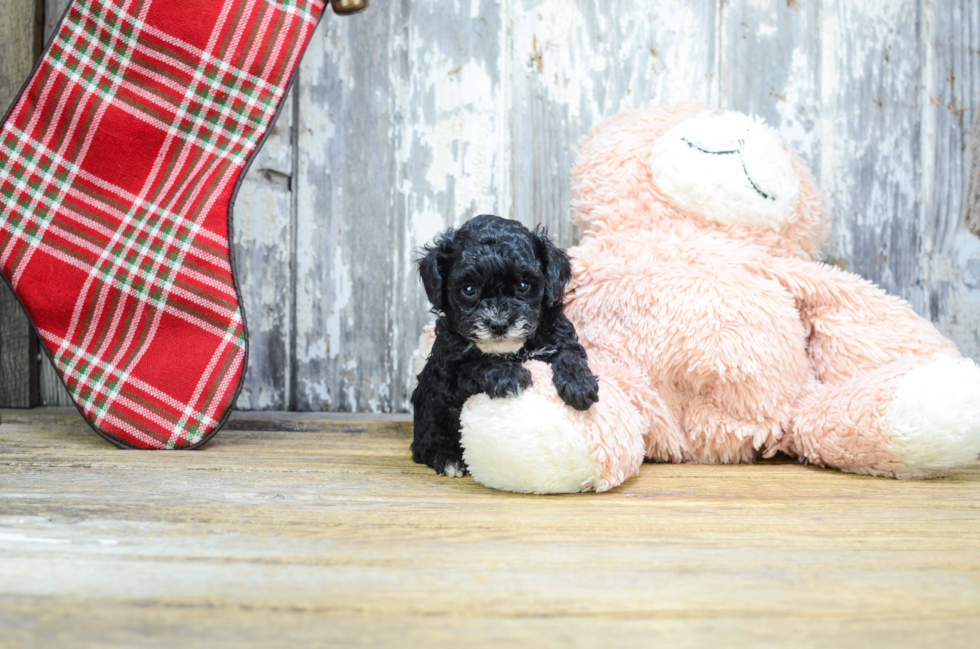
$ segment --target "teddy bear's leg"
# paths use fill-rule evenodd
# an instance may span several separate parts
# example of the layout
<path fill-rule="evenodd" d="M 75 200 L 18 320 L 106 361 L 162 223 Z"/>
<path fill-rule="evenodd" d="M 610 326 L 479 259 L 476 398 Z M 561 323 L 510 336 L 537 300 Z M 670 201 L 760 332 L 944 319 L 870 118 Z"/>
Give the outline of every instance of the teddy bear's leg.
<path fill-rule="evenodd" d="M 917 315 L 908 304 L 858 276 L 822 264 L 786 259 L 770 261 L 772 276 L 793 294 L 808 332 L 808 355 L 814 376 L 806 395 L 799 400 L 788 435 L 772 448 L 795 451 L 808 460 L 852 472 L 899 477 L 932 477 L 973 461 L 980 453 L 980 369 L 972 360 L 961 358 L 952 342 L 943 337 L 932 324 Z"/>
<path fill-rule="evenodd" d="M 772 444 L 782 436 L 781 422 L 790 420 L 788 409 L 781 418 L 774 412 L 759 412 L 757 417 L 739 416 L 731 401 L 720 400 L 713 395 L 699 395 L 689 400 L 685 405 L 682 423 L 689 436 L 689 450 L 685 457 L 687 461 L 712 464 L 750 463 L 758 459 L 760 449 Z"/>
<path fill-rule="evenodd" d="M 646 451 L 645 436 L 650 429 L 649 408 L 639 409 L 632 403 L 629 386 L 621 386 L 617 380 L 621 372 L 590 356 L 590 363 L 599 378 L 599 401 L 586 411 L 576 411 L 564 403 L 555 390 L 550 366 L 540 361 L 529 361 L 525 365 L 533 374 L 533 386 L 517 397 L 492 399 L 484 394 L 473 396 L 464 407 L 461 416 L 463 456 L 469 470 L 476 481 L 486 486 L 507 491 L 543 494 L 609 490 L 638 473 Z"/>
<path fill-rule="evenodd" d="M 943 475 L 952 469 L 970 463 L 980 454 L 980 369 L 973 361 L 941 352 L 930 359 L 909 358 L 895 361 L 877 369 L 833 384 L 814 384 L 801 402 L 786 436 L 780 442 L 780 448 L 819 465 L 835 467 L 848 472 L 902 478 L 927 478 Z"/>

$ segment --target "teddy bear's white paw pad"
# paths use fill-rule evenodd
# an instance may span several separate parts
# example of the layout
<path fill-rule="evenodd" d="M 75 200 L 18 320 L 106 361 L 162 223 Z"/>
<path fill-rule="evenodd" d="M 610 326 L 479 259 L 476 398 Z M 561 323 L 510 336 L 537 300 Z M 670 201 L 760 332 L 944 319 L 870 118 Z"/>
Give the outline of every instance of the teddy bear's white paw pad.
<path fill-rule="evenodd" d="M 484 393 L 471 398 L 461 412 L 461 441 L 464 459 L 474 480 L 486 486 L 506 491 L 543 494 L 556 493 L 572 493 L 593 490 L 602 476 L 602 468 L 593 455 L 581 418 L 569 414 L 569 409 L 534 392 L 528 391 L 516 397 L 492 399 Z"/>
<path fill-rule="evenodd" d="M 980 456 L 980 367 L 970 359 L 938 356 L 926 364 L 916 368 L 903 378 L 886 416 L 886 431 L 893 446 L 906 465 L 913 469 L 924 471 L 940 471 L 968 464 Z"/>

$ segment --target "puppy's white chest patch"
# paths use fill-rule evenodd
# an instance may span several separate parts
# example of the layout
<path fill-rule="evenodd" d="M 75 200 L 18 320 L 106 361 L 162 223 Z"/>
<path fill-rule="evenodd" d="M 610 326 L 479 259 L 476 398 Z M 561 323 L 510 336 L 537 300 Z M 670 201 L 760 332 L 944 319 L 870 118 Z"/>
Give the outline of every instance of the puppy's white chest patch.
<path fill-rule="evenodd" d="M 484 340 L 476 342 L 477 347 L 482 352 L 488 354 L 493 354 L 497 355 L 517 353 L 523 346 L 525 341 L 522 339 L 502 339 L 498 340 Z"/>

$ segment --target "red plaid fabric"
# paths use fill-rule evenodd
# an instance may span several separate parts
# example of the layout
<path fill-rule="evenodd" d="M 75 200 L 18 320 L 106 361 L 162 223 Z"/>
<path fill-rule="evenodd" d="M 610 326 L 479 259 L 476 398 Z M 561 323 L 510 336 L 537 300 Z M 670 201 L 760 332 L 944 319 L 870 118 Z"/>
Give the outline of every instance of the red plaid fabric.
<path fill-rule="evenodd" d="M 323 0 L 75 0 L 39 66 L 0 130 L 0 268 L 26 309 L 77 406 L 97 431 L 118 444 L 149 449 L 186 447 L 203 442 L 218 429 L 234 403 L 244 372 L 247 345 L 244 322 L 229 255 L 228 212 L 237 182 L 272 121 L 300 57 L 324 8 Z"/>

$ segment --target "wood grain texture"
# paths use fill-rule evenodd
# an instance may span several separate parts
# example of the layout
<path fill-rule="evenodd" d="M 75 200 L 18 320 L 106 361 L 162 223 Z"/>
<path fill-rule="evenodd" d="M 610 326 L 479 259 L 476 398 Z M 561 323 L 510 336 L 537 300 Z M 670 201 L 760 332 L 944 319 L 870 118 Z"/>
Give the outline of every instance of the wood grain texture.
<path fill-rule="evenodd" d="M 0 405 L 8 407 L 30 408 L 39 402 L 38 351 L 38 342 L 27 317 L 16 297 L 6 284 L 1 284 L 0 289 Z"/>
<path fill-rule="evenodd" d="M 410 462 L 408 422 L 324 421 L 301 432 L 230 430 L 197 453 L 106 452 L 105 444 L 74 416 L 14 417 L 4 414 L 0 432 L 0 622 L 4 642 L 17 646 L 87 645 L 110 646 L 299 646 L 501 646 L 612 646 L 628 643 L 686 647 L 833 646 L 974 647 L 980 621 L 980 463 L 948 479 L 914 483 L 855 476 L 789 463 L 769 462 L 754 466 L 645 465 L 639 478 L 610 493 L 551 497 L 522 496 L 484 489 L 469 479 L 442 478 Z"/>
<path fill-rule="evenodd" d="M 597 122 L 618 112 L 657 103 L 672 103 L 695 100 L 713 104 L 717 79 L 715 38 L 716 8 L 714 0 L 672 0 L 607 2 L 552 0 L 516 0 L 511 4 L 510 79 L 512 131 L 513 209 L 509 215 L 529 225 L 544 222 L 564 246 L 574 243 L 575 235 L 570 218 L 569 178 L 576 144 Z"/>
<path fill-rule="evenodd" d="M 900 0 L 893 2 L 834 0 L 821 3 L 822 18 L 821 105 L 822 125 L 821 185 L 833 207 L 835 218 L 831 253 L 839 265 L 880 283 L 886 290 L 916 301 L 915 288 L 919 276 L 918 243 L 922 235 L 916 215 L 921 202 L 920 89 L 922 70 L 922 50 L 919 32 L 920 8 L 915 0 Z"/>
<path fill-rule="evenodd" d="M 61 20 L 71 1 L 72 0 L 43 0 L 44 4 L 44 41 L 48 42 L 53 35 L 56 28 Z"/>
<path fill-rule="evenodd" d="M 390 133 L 391 109 L 390 49 L 392 14 L 376 10 L 346 19 L 325 18 L 312 40 L 300 68 L 297 183 L 296 266 L 294 307 L 296 323 L 294 390 L 291 406 L 305 410 L 384 410 L 382 400 L 390 385 L 387 311 L 392 263 L 390 192 L 394 170 Z"/>
<path fill-rule="evenodd" d="M 295 224 L 293 185 L 295 174 L 293 93 L 285 101 L 279 117 L 241 185 L 233 211 L 233 231 L 236 272 L 245 312 L 249 338 L 249 356 L 244 385 L 237 402 L 239 408 L 254 410 L 285 410 L 289 408 L 289 385 L 284 379 L 290 375 L 292 354 L 290 343 L 293 325 L 290 303 L 294 249 L 290 244 Z"/>
<path fill-rule="evenodd" d="M 922 294 L 913 303 L 919 311 L 934 321 L 941 330 L 958 342 L 966 354 L 980 361 L 980 240 L 965 227 L 964 220 L 970 165 L 970 133 L 980 98 L 980 4 L 974 0 L 946 0 L 924 3 L 922 21 L 924 62 L 920 145 L 922 153 L 922 171 L 919 181 L 922 199 L 915 220 L 920 234 L 917 247 L 906 263 L 919 269 L 914 281 Z"/>
<path fill-rule="evenodd" d="M 413 378 L 411 356 L 428 308 L 412 264 L 419 248 L 441 230 L 480 212 L 495 212 L 529 223 L 545 223 L 565 246 L 577 241 L 569 216 L 569 173 L 578 140 L 597 122 L 615 112 L 654 103 L 694 100 L 764 116 L 811 163 L 837 222 L 826 257 L 904 297 L 958 343 L 965 354 L 980 360 L 980 240 L 965 226 L 972 126 L 980 103 L 980 5 L 974 0 L 515 0 L 432 1 L 381 4 L 349 19 L 326 15 L 302 63 L 295 97 L 245 181 L 236 211 L 236 252 L 252 342 L 246 385 L 238 404 L 241 408 L 390 412 L 406 412 Z M 46 360 L 40 373 L 43 403 L 69 403 Z M 49 34 L 68 0 L 46 0 L 45 22 Z"/>
<path fill-rule="evenodd" d="M 755 2 L 726 2 L 719 5 L 719 99 L 720 107 L 759 116 L 779 130 L 788 144 L 800 152 L 813 168 L 819 167 L 821 156 L 819 119 L 820 113 L 821 5 L 816 2 L 787 2 L 783 0 L 764 0 Z"/>
<path fill-rule="evenodd" d="M 968 229 L 980 237 L 980 109 L 976 115 L 974 127 L 971 136 L 971 160 L 970 167 L 971 171 L 968 189 L 968 197 L 966 223 Z"/>
<path fill-rule="evenodd" d="M 5 283 L 0 282 L 0 406 L 25 408 L 35 405 L 38 399 L 38 353 L 37 340 L 27 317 L 14 294 Z M 5 115 L 29 75 L 40 52 L 43 6 L 36 0 L 0 0 L 0 43 L 3 47 L 3 53 L 0 57 L 0 116 Z"/>
<path fill-rule="evenodd" d="M 0 115 L 5 115 L 30 73 L 40 51 L 43 8 L 36 0 L 0 0 L 0 33 L 5 52 L 0 61 Z"/>

